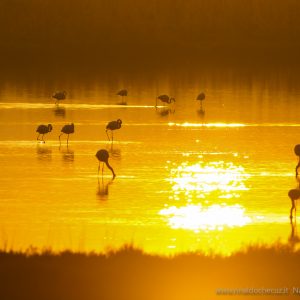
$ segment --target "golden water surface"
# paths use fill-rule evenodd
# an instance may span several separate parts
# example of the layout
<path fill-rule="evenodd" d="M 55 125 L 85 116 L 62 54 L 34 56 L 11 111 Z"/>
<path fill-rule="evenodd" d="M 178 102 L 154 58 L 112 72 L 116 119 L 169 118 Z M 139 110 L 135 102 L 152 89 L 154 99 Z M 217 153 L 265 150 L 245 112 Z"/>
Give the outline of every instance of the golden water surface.
<path fill-rule="evenodd" d="M 298 105 L 299 87 L 281 84 L 280 78 L 275 77 L 268 80 L 242 79 L 211 77 L 190 78 L 177 76 L 159 78 L 147 81 L 143 78 L 81 82 L 66 80 L 60 82 L 37 79 L 33 81 L 5 81 L 1 83 L 0 108 L 0 246 L 7 249 L 24 250 L 30 246 L 58 250 L 71 249 L 77 251 L 103 251 L 130 243 L 150 253 L 169 254 L 198 250 L 228 255 L 246 245 L 256 243 L 291 242 L 297 233 L 291 230 L 289 219 L 290 201 L 287 196 L 288 190 L 299 186 L 294 177 L 294 170 L 297 160 L 293 151 L 294 145 L 300 142 Z M 117 176 L 113 181 L 110 171 L 105 167 L 103 176 L 97 174 L 98 162 L 94 154 L 102 147 L 110 152 L 110 162 Z M 107 122 L 121 118 L 122 128 L 114 132 L 114 144 L 108 142 L 105 130 Z M 65 135 L 60 147 L 58 137 L 63 124 L 75 123 L 75 133 L 70 136 L 68 148 Z M 36 129 L 38 125 L 52 123 L 53 130 L 45 136 L 45 144 L 36 141 Z M 161 94 L 168 94 L 176 98 L 176 104 L 162 104 L 155 109 L 155 97 Z M 67 98 L 56 107 L 51 96 L 60 87 L 67 91 Z M 118 105 L 121 99 L 115 93 L 124 87 L 128 89 L 127 105 Z M 196 97 L 202 91 L 206 93 L 202 113 Z"/>

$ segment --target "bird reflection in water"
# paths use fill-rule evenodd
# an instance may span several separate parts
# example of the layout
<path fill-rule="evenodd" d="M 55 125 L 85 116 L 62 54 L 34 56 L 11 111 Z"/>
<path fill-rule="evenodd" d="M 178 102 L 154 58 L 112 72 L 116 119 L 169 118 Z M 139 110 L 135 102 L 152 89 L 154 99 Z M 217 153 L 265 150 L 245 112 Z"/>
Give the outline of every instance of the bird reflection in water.
<path fill-rule="evenodd" d="M 198 116 L 202 119 L 203 122 L 204 120 L 205 114 L 205 110 L 202 108 L 198 109 L 197 112 Z"/>
<path fill-rule="evenodd" d="M 107 151 L 108 151 L 111 158 L 115 160 L 120 160 L 121 158 L 121 149 L 117 147 L 113 144 L 112 143 L 110 147 L 107 147 Z"/>
<path fill-rule="evenodd" d="M 113 179 L 112 179 L 108 181 L 104 181 L 103 176 L 101 180 L 100 180 L 98 176 L 98 187 L 96 195 L 98 196 L 99 200 L 104 201 L 108 199 L 109 193 L 109 186 L 113 183 Z"/>
<path fill-rule="evenodd" d="M 52 150 L 44 145 L 42 144 L 38 144 L 36 149 L 37 153 L 37 157 L 39 160 L 43 160 L 50 161 L 52 158 Z"/>
<path fill-rule="evenodd" d="M 63 161 L 68 162 L 74 162 L 74 150 L 73 150 L 68 147 L 66 149 L 62 150 L 61 151 L 61 147 L 59 147 L 59 151 L 61 152 Z"/>
<path fill-rule="evenodd" d="M 61 107 L 57 105 L 56 106 L 53 111 L 55 116 L 65 118 L 66 114 L 66 109 L 63 107 Z"/>
<path fill-rule="evenodd" d="M 291 229 L 291 233 L 288 239 L 288 243 L 290 244 L 292 248 L 294 248 L 299 244 L 300 240 L 300 239 L 298 235 L 297 228 L 296 218 L 295 217 L 294 222 L 292 218 L 290 220 Z"/>
<path fill-rule="evenodd" d="M 175 109 L 168 108 L 164 108 L 160 109 L 156 108 L 157 113 L 162 117 L 165 117 L 175 113 Z"/>

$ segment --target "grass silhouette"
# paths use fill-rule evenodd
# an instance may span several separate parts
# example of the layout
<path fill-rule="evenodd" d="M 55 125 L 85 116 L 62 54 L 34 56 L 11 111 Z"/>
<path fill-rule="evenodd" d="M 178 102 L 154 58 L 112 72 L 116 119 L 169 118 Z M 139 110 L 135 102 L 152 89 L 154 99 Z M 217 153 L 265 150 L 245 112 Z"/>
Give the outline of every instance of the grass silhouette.
<path fill-rule="evenodd" d="M 290 288 L 290 294 L 283 296 L 269 296 L 273 299 L 287 299 L 292 296 L 292 289 L 298 285 L 300 273 L 298 266 L 300 262 L 300 251 L 294 251 L 291 246 L 277 243 L 271 247 L 258 245 L 251 246 L 228 257 L 216 255 L 206 256 L 200 253 L 188 253 L 177 255 L 173 257 L 164 257 L 146 254 L 141 250 L 128 245 L 116 251 L 112 250 L 105 254 L 88 253 L 75 253 L 68 251 L 53 253 L 48 249 L 39 254 L 33 247 L 24 253 L 19 252 L 5 251 L 0 252 L 0 299 L 41 299 L 45 300 L 62 299 L 66 300 L 93 299 L 146 299 L 232 299 L 233 295 L 216 295 L 216 288 Z M 268 296 L 255 296 L 253 299 L 266 299 Z M 244 300 L 245 295 L 238 298 Z"/>

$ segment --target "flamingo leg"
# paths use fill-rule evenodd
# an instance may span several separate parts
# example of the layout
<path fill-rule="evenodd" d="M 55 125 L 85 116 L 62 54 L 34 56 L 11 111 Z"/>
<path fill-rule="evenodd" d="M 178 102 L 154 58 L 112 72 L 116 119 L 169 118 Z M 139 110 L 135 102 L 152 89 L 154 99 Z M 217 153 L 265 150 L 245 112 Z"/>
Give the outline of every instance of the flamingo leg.
<path fill-rule="evenodd" d="M 295 209 L 296 210 L 295 204 L 295 200 L 291 200 L 292 202 L 292 206 L 290 210 L 290 216 L 291 220 L 293 217 L 293 210 Z"/>
<path fill-rule="evenodd" d="M 99 176 L 100 167 L 100 163 L 99 161 L 98 170 L 98 174 Z M 99 180 L 99 179 L 98 178 L 98 180 Z"/>
<path fill-rule="evenodd" d="M 110 141 L 109 134 L 108 136 L 108 131 L 106 129 L 106 133 L 109 141 Z"/>
<path fill-rule="evenodd" d="M 113 130 L 112 132 L 112 144 L 113 142 Z"/>
<path fill-rule="evenodd" d="M 69 135 L 68 133 L 67 142 L 67 147 L 68 145 Z"/>
<path fill-rule="evenodd" d="M 42 136 L 42 140 L 45 144 L 44 137 L 44 133 Z"/>
<path fill-rule="evenodd" d="M 39 140 L 40 133 L 39 135 L 38 133 L 37 140 Z"/>
<path fill-rule="evenodd" d="M 102 169 L 102 179 L 103 177 L 104 165 L 104 164 L 103 162 Z"/>
<path fill-rule="evenodd" d="M 299 157 L 299 161 L 295 169 L 296 173 L 296 178 L 298 175 L 298 169 L 300 166 L 300 155 Z"/>
<path fill-rule="evenodd" d="M 62 132 L 59 136 L 59 141 L 61 146 L 61 137 L 63 134 Z"/>

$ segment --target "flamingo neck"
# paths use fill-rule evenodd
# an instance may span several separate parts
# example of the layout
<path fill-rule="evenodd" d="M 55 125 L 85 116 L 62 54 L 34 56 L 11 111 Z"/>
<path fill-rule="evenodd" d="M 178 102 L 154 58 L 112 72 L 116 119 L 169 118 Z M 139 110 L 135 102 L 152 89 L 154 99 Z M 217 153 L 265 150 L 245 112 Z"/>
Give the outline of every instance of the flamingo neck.
<path fill-rule="evenodd" d="M 113 177 L 116 177 L 115 173 L 113 169 L 108 162 L 107 160 L 105 163 L 106 165 L 111 171 L 113 175 Z"/>

